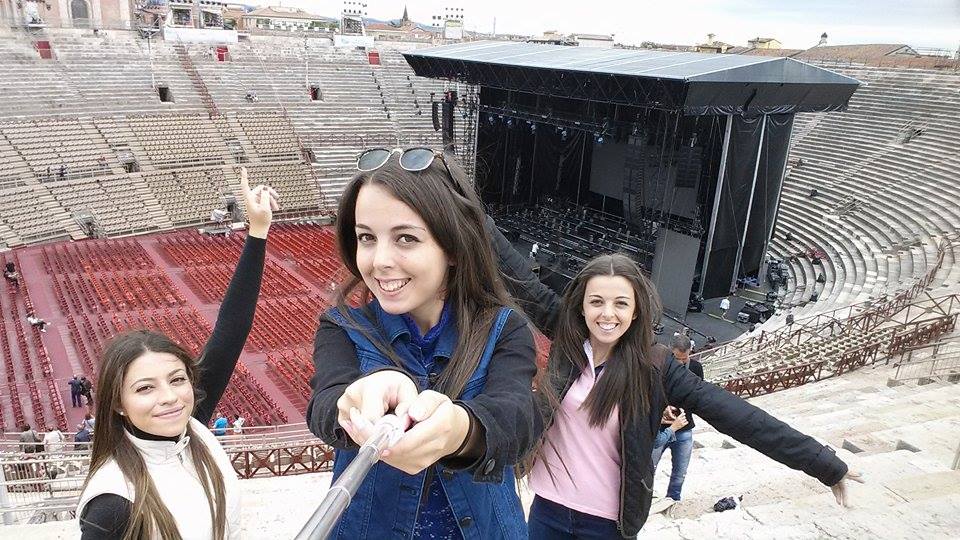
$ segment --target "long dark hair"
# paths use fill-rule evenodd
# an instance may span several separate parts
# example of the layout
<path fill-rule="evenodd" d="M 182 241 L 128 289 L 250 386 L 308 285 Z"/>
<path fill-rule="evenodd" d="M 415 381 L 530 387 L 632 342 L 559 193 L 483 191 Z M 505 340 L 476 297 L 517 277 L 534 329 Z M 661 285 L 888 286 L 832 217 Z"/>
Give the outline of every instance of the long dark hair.
<path fill-rule="evenodd" d="M 377 185 L 418 213 L 425 222 L 430 233 L 451 262 L 445 286 L 446 300 L 452 304 L 458 330 L 457 344 L 449 363 L 443 370 L 437 384 L 437 390 L 454 399 L 458 397 L 475 369 L 485 346 L 490 329 L 501 307 L 513 305 L 499 275 L 489 236 L 483 226 L 484 212 L 479 198 L 460 167 L 447 154 L 445 158 L 450 174 L 438 158 L 424 171 L 410 172 L 400 167 L 397 159 L 393 157 L 380 169 L 360 173 L 348 184 L 341 197 L 336 227 L 339 250 L 344 265 L 352 275 L 338 287 L 337 306 L 350 324 L 365 334 L 385 356 L 402 367 L 397 355 L 382 337 L 372 338 L 362 326 L 349 318 L 346 301 L 359 289 L 362 305 L 367 306 L 373 294 L 364 284 L 356 260 L 357 247 L 355 210 L 359 191 L 365 185 Z M 376 323 L 376 318 L 367 310 L 367 319 Z"/>
<path fill-rule="evenodd" d="M 188 378 L 196 393 L 198 374 L 198 365 L 189 352 L 162 334 L 145 330 L 136 330 L 119 334 L 108 343 L 103 353 L 98 385 L 100 395 L 96 407 L 96 418 L 90 468 L 84 488 L 97 471 L 111 458 L 115 460 L 124 476 L 134 487 L 134 499 L 127 528 L 123 536 L 125 540 L 152 537 L 178 540 L 182 538 L 173 517 L 161 498 L 139 452 L 126 435 L 128 420 L 119 414 L 121 407 L 121 393 L 124 377 L 130 364 L 146 352 L 168 353 L 182 361 Z M 222 540 L 225 535 L 226 512 L 225 507 L 225 489 L 223 475 L 210 452 L 188 423 L 187 428 L 188 444 L 198 477 L 208 500 L 215 540 Z"/>
<path fill-rule="evenodd" d="M 601 427 L 609 420 L 616 406 L 619 410 L 619 422 L 626 425 L 650 414 L 651 396 L 659 384 L 652 359 L 653 340 L 652 321 L 659 320 L 661 308 L 659 297 L 653 285 L 633 260 L 622 254 L 611 254 L 597 257 L 587 263 L 566 288 L 562 300 L 547 370 L 549 374 L 556 376 L 558 362 L 571 361 L 581 373 L 589 364 L 583 345 L 590 335 L 583 316 L 583 302 L 587 284 L 591 278 L 599 276 L 619 276 L 628 280 L 633 290 L 636 316 L 625 333 L 613 346 L 601 377 L 588 395 L 582 406 L 588 411 L 591 426 Z M 541 384 L 540 391 L 550 391 Z"/>

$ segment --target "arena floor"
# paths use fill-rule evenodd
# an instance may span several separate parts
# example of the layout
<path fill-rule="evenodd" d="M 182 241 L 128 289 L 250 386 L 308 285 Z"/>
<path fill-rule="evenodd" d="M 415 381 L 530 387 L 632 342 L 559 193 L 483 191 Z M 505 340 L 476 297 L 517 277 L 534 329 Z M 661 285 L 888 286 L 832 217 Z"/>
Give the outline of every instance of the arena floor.
<path fill-rule="evenodd" d="M 16 380 L 17 396 L 2 400 L 3 426 L 17 425 L 12 401 L 19 398 L 23 420 L 39 427 L 58 419 L 57 400 L 62 405 L 67 430 L 79 423 L 87 409 L 71 407 L 67 382 L 74 373 L 92 376 L 101 344 L 115 331 L 138 326 L 153 327 L 176 337 L 195 352 L 201 347 L 216 320 L 220 301 L 240 251 L 243 233 L 228 239 L 207 237 L 189 229 L 177 232 L 128 238 L 39 245 L 16 250 L 16 260 L 27 292 L 0 291 L 3 328 L 12 358 L 26 358 L 28 362 L 7 362 L 7 381 Z M 295 423 L 303 420 L 310 350 L 316 318 L 330 294 L 329 281 L 322 281 L 324 273 L 334 274 L 338 266 L 330 262 L 333 252 L 321 246 L 311 253 L 312 245 L 293 241 L 322 241 L 324 247 L 333 235 L 327 228 L 299 225 L 279 225 L 272 229 L 265 262 L 267 267 L 253 331 L 241 359 L 242 365 L 220 405 L 227 414 L 241 412 L 254 423 Z M 41 334 L 24 321 L 30 305 L 37 315 L 52 324 Z M 268 355 L 301 364 L 304 369 L 295 373 L 269 365 Z M 45 385 L 46 357 L 57 389 L 53 396 Z M 32 340 L 32 333 L 38 333 L 39 341 Z"/>

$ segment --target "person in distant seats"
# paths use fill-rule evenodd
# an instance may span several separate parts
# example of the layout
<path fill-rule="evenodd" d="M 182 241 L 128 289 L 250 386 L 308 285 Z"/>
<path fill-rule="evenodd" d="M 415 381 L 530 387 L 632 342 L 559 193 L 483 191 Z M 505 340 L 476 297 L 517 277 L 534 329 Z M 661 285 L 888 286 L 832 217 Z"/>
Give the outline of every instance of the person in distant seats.
<path fill-rule="evenodd" d="M 6 262 L 5 269 L 3 275 L 5 279 L 9 284 L 15 288 L 18 288 L 20 276 L 16 269 L 14 262 Z"/>
<path fill-rule="evenodd" d="M 234 435 L 241 435 L 243 432 L 243 427 L 246 421 L 242 414 L 236 414 L 235 419 L 232 425 Z"/>
<path fill-rule="evenodd" d="M 217 436 L 222 436 L 226 434 L 228 423 L 227 419 L 222 412 L 218 412 L 215 420 L 213 426 L 212 432 Z"/>
<path fill-rule="evenodd" d="M 27 320 L 30 325 L 37 329 L 41 332 L 46 332 L 46 327 L 50 324 L 42 319 L 38 317 L 31 311 L 27 316 Z"/>

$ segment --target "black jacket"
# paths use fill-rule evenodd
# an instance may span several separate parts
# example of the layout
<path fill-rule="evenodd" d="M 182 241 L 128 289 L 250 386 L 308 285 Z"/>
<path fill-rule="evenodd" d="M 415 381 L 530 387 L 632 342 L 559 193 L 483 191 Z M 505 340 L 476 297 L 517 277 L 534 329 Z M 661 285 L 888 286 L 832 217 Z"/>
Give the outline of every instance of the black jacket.
<path fill-rule="evenodd" d="M 652 500 L 653 473 L 651 460 L 653 443 L 663 410 L 667 404 L 680 407 L 706 420 L 719 431 L 781 463 L 807 474 L 830 486 L 840 481 L 847 472 L 847 465 L 834 455 L 834 451 L 738 397 L 696 376 L 674 359 L 666 347 L 658 344 L 653 351 L 655 368 L 662 383 L 662 389 L 652 389 L 650 413 L 647 418 L 620 427 L 621 447 L 621 487 L 618 526 L 624 538 L 636 537 L 646 520 Z M 488 217 L 487 224 L 508 288 L 540 330 L 550 338 L 560 307 L 560 298 L 534 276 L 527 265 L 526 259 L 518 253 Z M 550 381 L 561 400 L 580 373 L 572 360 L 551 355 L 548 363 L 552 369 Z M 545 432 L 552 424 L 555 411 L 541 404 Z"/>

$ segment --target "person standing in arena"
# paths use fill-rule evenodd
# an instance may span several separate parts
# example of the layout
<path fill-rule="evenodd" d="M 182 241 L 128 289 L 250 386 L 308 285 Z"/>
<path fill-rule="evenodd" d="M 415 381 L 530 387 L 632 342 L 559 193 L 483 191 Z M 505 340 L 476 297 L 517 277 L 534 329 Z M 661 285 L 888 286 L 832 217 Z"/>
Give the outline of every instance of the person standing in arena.
<path fill-rule="evenodd" d="M 483 223 L 482 204 L 460 168 L 446 155 L 428 148 L 402 150 L 370 149 L 358 157 L 359 174 L 348 185 L 341 199 L 336 227 L 342 261 L 352 275 L 339 289 L 337 307 L 323 314 L 315 339 L 313 391 L 307 411 L 307 424 L 313 433 L 336 448 L 334 480 L 340 476 L 369 436 L 372 425 L 390 412 L 413 424 L 366 477 L 333 531 L 332 538 L 455 538 L 513 539 L 527 536 L 526 524 L 514 481 L 513 467 L 538 439 L 541 429 L 530 385 L 536 371 L 534 340 L 525 318 L 515 309 L 498 275 Z M 346 301 L 359 287 L 362 306 L 350 309 Z"/>
<path fill-rule="evenodd" d="M 530 539 L 635 538 L 646 521 L 652 503 L 653 481 L 652 449 L 662 413 L 669 404 L 706 419 L 717 429 L 784 464 L 812 476 L 831 488 L 839 504 L 848 504 L 848 480 L 862 481 L 832 450 L 718 386 L 706 383 L 677 361 L 666 347 L 655 344 L 651 322 L 659 319 L 660 303 L 654 286 L 634 261 L 622 254 L 600 256 L 587 263 L 567 287 L 561 299 L 532 275 L 524 259 L 488 218 L 487 223 L 506 280 L 539 329 L 553 340 L 547 367 L 538 374 L 537 395 L 545 426 L 543 438 L 533 456 L 529 482 L 536 495 L 529 511 Z"/>
<path fill-rule="evenodd" d="M 228 421 L 222 412 L 218 412 L 215 419 L 212 430 L 213 434 L 217 436 L 222 436 L 226 435 L 228 425 Z"/>
<path fill-rule="evenodd" d="M 76 374 L 68 383 L 70 390 L 72 407 L 82 407 L 82 383 Z"/>
<path fill-rule="evenodd" d="M 80 383 L 81 381 L 81 393 L 86 399 L 86 403 L 88 407 L 92 407 L 93 403 L 92 390 L 93 392 L 93 385 L 92 381 L 88 379 L 84 376 L 81 376 Z"/>
<path fill-rule="evenodd" d="M 249 187 L 245 168 L 241 168 L 241 185 L 250 225 L 245 245 L 219 311 L 215 327 L 198 360 L 165 335 L 146 330 L 129 331 L 116 337 L 105 347 L 98 384 L 99 395 L 89 474 L 84 484 L 77 509 L 82 540 L 122 538 L 207 539 L 239 538 L 240 507 L 236 475 L 222 447 L 206 427 L 231 377 L 251 327 L 262 278 L 267 236 L 274 211 L 279 210 L 277 193 L 267 186 Z"/>
<path fill-rule="evenodd" d="M 240 414 L 236 414 L 234 422 L 232 423 L 233 433 L 235 435 L 241 435 L 243 432 L 243 427 L 245 423 L 245 418 Z"/>

